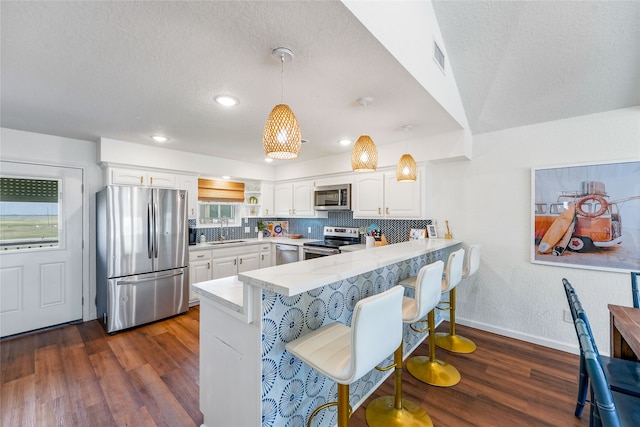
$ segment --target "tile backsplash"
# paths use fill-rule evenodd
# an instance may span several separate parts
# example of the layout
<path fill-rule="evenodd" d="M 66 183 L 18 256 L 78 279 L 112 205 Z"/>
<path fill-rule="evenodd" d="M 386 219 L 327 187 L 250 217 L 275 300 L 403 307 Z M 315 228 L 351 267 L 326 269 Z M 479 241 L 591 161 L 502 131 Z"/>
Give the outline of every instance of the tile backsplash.
<path fill-rule="evenodd" d="M 366 227 L 373 223 L 378 224 L 382 232 L 386 237 L 389 243 L 396 243 L 408 240 L 408 229 L 413 228 L 425 228 L 432 223 L 432 219 L 406 220 L 374 219 L 353 219 L 353 211 L 328 212 L 328 218 L 317 219 L 313 218 L 262 218 L 263 221 L 288 221 L 288 234 L 301 234 L 303 238 L 322 239 L 323 226 Z M 244 217 L 242 227 L 225 227 L 222 232 L 226 234 L 225 239 L 255 238 L 258 234 L 254 231 L 260 218 L 250 217 L 246 225 Z M 216 226 L 209 228 L 198 228 L 198 235 L 205 234 L 207 241 L 218 240 L 222 228 Z M 189 227 L 195 227 L 195 220 L 189 220 Z M 244 233 L 244 227 L 249 227 L 250 233 Z M 311 227 L 311 233 L 307 232 Z"/>

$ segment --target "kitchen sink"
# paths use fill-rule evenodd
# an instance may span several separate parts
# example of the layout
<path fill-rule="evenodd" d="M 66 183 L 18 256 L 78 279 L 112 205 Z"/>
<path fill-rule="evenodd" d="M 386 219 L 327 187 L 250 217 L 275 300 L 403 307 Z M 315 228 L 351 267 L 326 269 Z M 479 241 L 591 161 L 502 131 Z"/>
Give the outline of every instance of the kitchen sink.
<path fill-rule="evenodd" d="M 208 245 L 216 246 L 221 245 L 227 245 L 240 243 L 247 242 L 244 240 L 224 240 L 220 241 L 215 241 L 207 242 Z"/>

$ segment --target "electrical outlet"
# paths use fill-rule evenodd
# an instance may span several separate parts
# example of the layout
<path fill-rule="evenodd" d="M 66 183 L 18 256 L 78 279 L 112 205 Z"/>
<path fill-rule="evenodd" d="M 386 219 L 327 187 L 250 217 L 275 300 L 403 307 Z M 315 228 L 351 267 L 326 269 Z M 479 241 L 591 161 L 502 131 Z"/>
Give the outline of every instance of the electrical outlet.
<path fill-rule="evenodd" d="M 563 321 L 569 323 L 573 323 L 573 318 L 569 310 L 565 309 L 564 311 L 563 309 Z"/>
<path fill-rule="evenodd" d="M 258 232 L 258 227 L 256 226 L 254 231 L 257 232 Z"/>
<path fill-rule="evenodd" d="M 311 234 L 312 230 L 311 232 L 311 227 L 308 227 L 308 234 Z"/>
<path fill-rule="evenodd" d="M 250 233 L 250 227 L 245 227 L 244 230 L 245 233 Z"/>

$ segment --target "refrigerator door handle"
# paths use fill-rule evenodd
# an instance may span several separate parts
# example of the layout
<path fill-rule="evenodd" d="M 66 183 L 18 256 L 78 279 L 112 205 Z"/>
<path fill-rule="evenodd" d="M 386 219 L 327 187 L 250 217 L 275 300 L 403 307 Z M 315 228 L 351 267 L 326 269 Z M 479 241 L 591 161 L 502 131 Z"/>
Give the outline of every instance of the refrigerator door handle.
<path fill-rule="evenodd" d="M 154 244 L 153 233 L 154 228 L 152 207 L 150 203 L 148 203 L 147 208 L 147 233 L 148 255 L 148 259 L 153 257 Z"/>
<path fill-rule="evenodd" d="M 158 211 L 158 207 L 157 203 L 154 202 L 153 207 L 153 237 L 154 241 L 153 244 L 153 252 L 154 258 L 158 258 L 158 244 L 159 246 L 158 237 L 158 228 L 157 223 Z"/>
<path fill-rule="evenodd" d="M 146 282 L 169 278 L 185 274 L 183 271 L 179 271 L 166 275 L 149 277 L 142 279 L 125 280 L 117 281 L 117 285 L 133 285 Z"/>

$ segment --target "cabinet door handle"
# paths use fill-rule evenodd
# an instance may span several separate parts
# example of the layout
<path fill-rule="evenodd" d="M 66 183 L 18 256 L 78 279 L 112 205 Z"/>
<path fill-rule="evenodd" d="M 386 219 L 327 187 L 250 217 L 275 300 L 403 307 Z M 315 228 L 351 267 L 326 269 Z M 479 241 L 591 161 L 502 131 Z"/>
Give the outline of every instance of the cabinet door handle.
<path fill-rule="evenodd" d="M 211 269 L 210 262 L 208 262 L 207 265 L 207 269 Z"/>
<path fill-rule="evenodd" d="M 389 213 L 389 209 L 387 206 L 386 211 L 387 216 Z"/>
<path fill-rule="evenodd" d="M 205 255 L 197 255 L 198 258 L 204 258 Z"/>
<path fill-rule="evenodd" d="M 140 184 L 143 184 L 144 182 L 144 178 L 142 175 L 140 178 Z"/>
<path fill-rule="evenodd" d="M 240 258 L 239 263 L 240 264 L 242 264 L 242 258 Z"/>
<path fill-rule="evenodd" d="M 150 185 L 153 185 L 153 179 L 154 178 L 150 177 Z"/>
<path fill-rule="evenodd" d="M 381 214 L 381 208 L 378 208 L 378 214 Z"/>
<path fill-rule="evenodd" d="M 237 263 L 237 261 L 235 258 L 234 261 L 234 267 Z"/>

